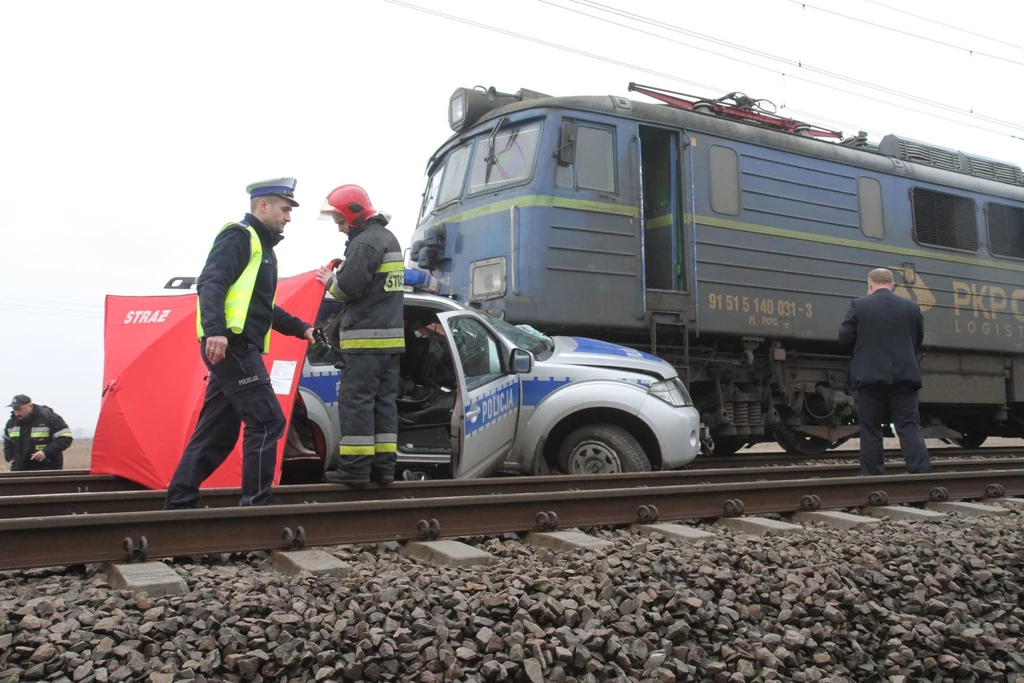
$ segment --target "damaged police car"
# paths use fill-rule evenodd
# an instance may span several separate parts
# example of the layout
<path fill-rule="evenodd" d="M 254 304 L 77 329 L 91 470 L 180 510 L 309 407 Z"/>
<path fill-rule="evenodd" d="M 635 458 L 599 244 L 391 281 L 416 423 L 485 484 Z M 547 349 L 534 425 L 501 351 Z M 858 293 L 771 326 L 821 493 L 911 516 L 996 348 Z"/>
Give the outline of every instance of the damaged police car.
<path fill-rule="evenodd" d="M 444 296 L 407 289 L 405 300 L 406 351 L 402 359 L 402 384 L 399 396 L 398 472 L 403 479 L 483 477 L 498 472 L 528 474 L 568 473 L 573 474 L 636 472 L 681 468 L 696 457 L 701 446 L 700 417 L 674 367 L 655 356 L 625 347 L 578 337 L 550 337 L 480 313 Z M 339 432 L 337 401 L 339 372 L 337 351 L 321 345 L 311 348 L 305 361 L 285 449 L 285 462 L 295 465 L 304 461 L 321 471 L 336 467 Z M 320 328 L 335 316 L 342 304 L 326 294 L 315 324 Z M 414 281 L 421 272 L 407 272 L 406 283 Z"/>

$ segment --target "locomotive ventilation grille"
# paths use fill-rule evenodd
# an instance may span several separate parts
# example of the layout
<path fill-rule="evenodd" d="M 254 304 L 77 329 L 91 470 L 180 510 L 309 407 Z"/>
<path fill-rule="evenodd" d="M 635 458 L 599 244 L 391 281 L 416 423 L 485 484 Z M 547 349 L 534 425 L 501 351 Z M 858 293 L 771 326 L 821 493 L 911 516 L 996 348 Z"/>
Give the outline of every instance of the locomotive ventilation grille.
<path fill-rule="evenodd" d="M 881 141 L 878 148 L 879 153 L 906 161 L 1014 185 L 1024 186 L 1024 173 L 1021 168 L 1012 164 L 982 157 L 969 155 L 959 151 L 932 145 L 893 135 L 887 135 Z"/>

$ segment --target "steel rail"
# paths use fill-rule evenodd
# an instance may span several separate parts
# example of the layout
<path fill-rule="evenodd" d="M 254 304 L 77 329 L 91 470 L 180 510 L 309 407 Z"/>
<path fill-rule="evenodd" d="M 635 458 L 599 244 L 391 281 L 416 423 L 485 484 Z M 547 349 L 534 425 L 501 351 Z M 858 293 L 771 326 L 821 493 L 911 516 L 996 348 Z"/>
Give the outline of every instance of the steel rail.
<path fill-rule="evenodd" d="M 66 470 L 61 471 L 8 472 L 0 474 L 0 497 L 15 495 L 46 495 L 95 492 L 133 491 L 148 490 L 142 485 L 114 475 L 90 475 L 87 470 Z M 824 465 L 834 465 L 834 460 L 858 460 L 857 451 L 829 453 L 815 458 L 785 453 L 774 453 L 738 455 L 717 458 L 701 456 L 690 464 L 682 472 L 733 467 L 766 467 L 773 464 L 777 466 L 791 466 L 795 463 L 818 461 Z M 1009 447 L 991 447 L 973 450 L 951 449 L 933 450 L 931 454 L 933 464 L 948 459 L 961 459 L 970 457 L 996 458 L 1014 456 L 1024 456 L 1024 449 Z M 887 460 L 886 466 L 892 468 L 902 467 L 903 463 L 900 458 L 891 462 Z M 886 451 L 886 457 L 898 457 L 899 451 Z"/>
<path fill-rule="evenodd" d="M 829 451 L 816 457 L 786 452 L 750 452 L 725 456 L 700 456 L 686 467 L 691 468 L 708 468 L 761 466 L 771 464 L 788 464 L 800 462 L 814 462 L 829 463 L 838 460 L 859 460 L 859 453 L 855 449 L 844 451 Z M 983 447 L 978 449 L 967 449 L 953 448 L 931 449 L 929 453 L 933 463 L 936 459 L 978 457 L 999 457 L 1024 456 L 1024 447 Z M 892 458 L 901 459 L 899 449 L 887 449 L 884 454 L 887 459 Z"/>
<path fill-rule="evenodd" d="M 490 534 L 715 517 L 946 500 L 971 499 L 1024 494 L 1024 469 L 971 472 L 719 484 L 403 499 L 350 502 L 25 518 L 0 521 L 0 570 L 279 549 Z"/>
<path fill-rule="evenodd" d="M 8 471 L 0 472 L 0 480 L 10 478 L 37 477 L 41 476 L 46 477 L 71 475 L 78 476 L 83 476 L 91 474 L 89 469 L 66 469 L 62 470 L 36 470 Z"/>
<path fill-rule="evenodd" d="M 0 478 L 0 497 L 15 495 L 40 495 L 70 493 L 99 492 L 132 491 L 146 490 L 143 485 L 115 475 L 88 475 L 68 474 L 66 475 L 14 476 Z"/>
<path fill-rule="evenodd" d="M 399 482 L 384 488 L 375 486 L 360 490 L 332 484 L 294 485 L 274 487 L 273 493 L 276 503 L 284 505 L 466 496 L 473 495 L 527 493 L 551 493 L 560 491 L 591 490 L 804 479 L 848 477 L 858 476 L 858 466 L 843 464 L 826 465 L 694 470 L 634 474 L 497 478 L 462 480 L 432 480 L 420 482 Z M 86 514 L 102 514 L 153 511 L 162 509 L 166 492 L 158 490 L 14 496 L 0 497 L 0 519 Z M 1024 469 L 1024 458 L 941 460 L 933 462 L 933 470 L 964 472 L 995 469 L 1000 470 Z M 201 494 L 201 506 L 213 508 L 236 507 L 241 493 L 239 488 L 204 489 Z M 905 464 L 890 465 L 894 473 L 904 473 Z"/>

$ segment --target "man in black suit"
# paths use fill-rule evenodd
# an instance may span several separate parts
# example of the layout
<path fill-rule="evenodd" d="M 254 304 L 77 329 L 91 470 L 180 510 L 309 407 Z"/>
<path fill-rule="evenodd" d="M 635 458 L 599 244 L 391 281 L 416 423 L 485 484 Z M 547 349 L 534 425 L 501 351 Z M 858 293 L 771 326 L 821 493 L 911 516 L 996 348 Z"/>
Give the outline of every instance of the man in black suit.
<path fill-rule="evenodd" d="M 839 331 L 839 344 L 853 347 L 853 355 L 849 368 L 849 386 L 857 392 L 860 445 L 860 470 L 862 475 L 884 475 L 882 426 L 890 422 L 894 425 L 909 473 L 931 473 L 930 458 L 921 432 L 917 393 L 923 384 L 916 354 L 923 342 L 924 334 L 923 316 L 917 303 L 895 294 L 893 274 L 888 269 L 878 268 L 870 272 L 868 278 L 868 295 L 854 300 Z"/>

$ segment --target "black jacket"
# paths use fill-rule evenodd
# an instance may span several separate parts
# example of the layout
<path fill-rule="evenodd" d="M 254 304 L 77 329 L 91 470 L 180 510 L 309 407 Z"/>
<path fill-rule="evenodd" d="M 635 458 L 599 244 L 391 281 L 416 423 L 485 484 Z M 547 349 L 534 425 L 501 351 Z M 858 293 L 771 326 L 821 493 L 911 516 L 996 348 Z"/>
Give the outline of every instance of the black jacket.
<path fill-rule="evenodd" d="M 853 390 L 868 385 L 887 385 L 904 384 L 919 389 L 923 384 L 916 354 L 921 348 L 924 337 L 923 315 L 917 303 L 897 295 L 887 289 L 880 289 L 869 295 L 853 300 L 839 331 L 839 344 L 853 347 L 853 356 L 849 368 L 849 385 Z"/>
<path fill-rule="evenodd" d="M 344 303 L 341 318 L 339 341 L 341 350 L 346 353 L 403 353 L 405 340 L 404 321 L 404 280 L 403 253 L 397 239 L 387 227 L 387 221 L 382 215 L 375 215 L 358 227 L 350 230 L 343 264 L 328 284 L 331 294 Z"/>
<path fill-rule="evenodd" d="M 24 420 L 19 420 L 12 414 L 5 427 L 3 440 L 5 461 L 12 463 L 12 471 L 37 470 L 63 470 L 63 451 L 69 447 L 73 440 L 70 429 L 64 420 L 48 406 L 35 404 L 32 412 Z M 47 458 L 41 462 L 31 460 L 31 455 L 37 451 L 42 451 Z"/>
<path fill-rule="evenodd" d="M 204 336 L 226 336 L 231 344 L 240 341 L 251 343 L 262 351 L 265 337 L 270 328 L 287 335 L 302 338 L 310 325 L 291 315 L 273 303 L 277 285 L 277 259 L 273 248 L 283 239 L 282 235 L 273 233 L 251 214 L 247 213 L 243 220 L 219 232 L 197 283 Z M 244 271 L 250 256 L 250 237 L 246 227 L 252 225 L 263 247 L 263 260 L 259 270 L 244 328 L 240 335 L 236 335 L 227 328 L 225 318 L 225 300 L 228 290 Z"/>

